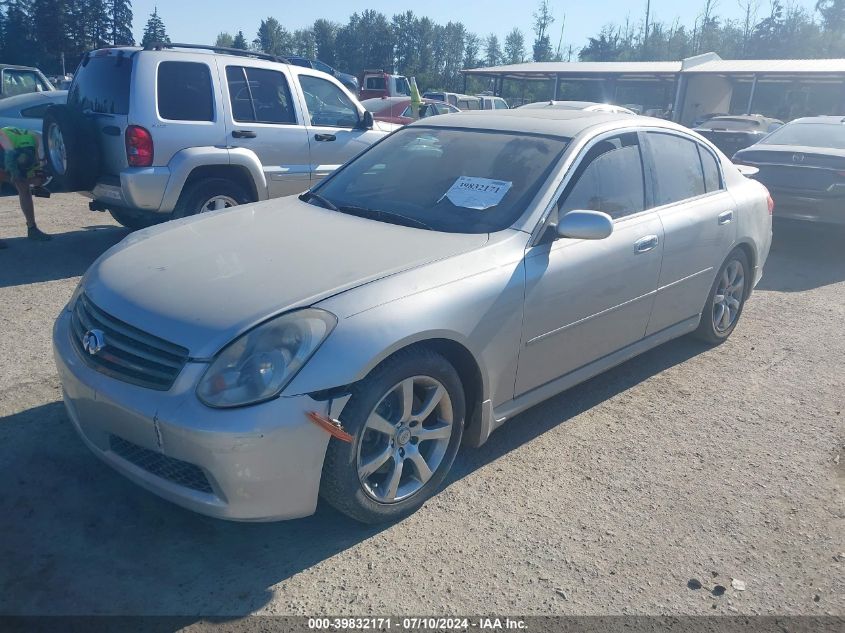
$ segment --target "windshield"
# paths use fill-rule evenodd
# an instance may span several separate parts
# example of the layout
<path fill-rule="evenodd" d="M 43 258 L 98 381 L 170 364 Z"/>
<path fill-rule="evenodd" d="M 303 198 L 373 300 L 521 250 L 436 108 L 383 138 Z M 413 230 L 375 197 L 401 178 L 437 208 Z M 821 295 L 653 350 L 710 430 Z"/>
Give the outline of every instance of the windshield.
<path fill-rule="evenodd" d="M 778 145 L 793 145 L 815 147 L 823 147 L 839 149 L 845 149 L 845 125 L 838 123 L 791 123 L 779 128 L 760 141 L 761 144 Z"/>
<path fill-rule="evenodd" d="M 463 233 L 486 233 L 507 229 L 521 216 L 561 156 L 569 141 L 564 138 L 480 130 L 436 128 L 414 126 L 399 130 L 346 165 L 313 190 L 325 201 L 341 211 L 374 219 L 439 231 Z"/>

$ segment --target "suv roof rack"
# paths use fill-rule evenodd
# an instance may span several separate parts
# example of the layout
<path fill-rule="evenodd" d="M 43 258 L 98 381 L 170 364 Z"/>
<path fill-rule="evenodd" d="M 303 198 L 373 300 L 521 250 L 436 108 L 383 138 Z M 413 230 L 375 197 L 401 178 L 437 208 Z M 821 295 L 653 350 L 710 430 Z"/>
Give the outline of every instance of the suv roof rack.
<path fill-rule="evenodd" d="M 208 45 L 180 43 L 162 42 L 153 42 L 144 47 L 144 50 L 159 50 L 173 48 L 179 48 L 205 50 L 239 56 L 257 58 L 287 64 L 287 60 L 283 57 L 278 56 L 266 53 L 228 47 L 224 47 Z"/>

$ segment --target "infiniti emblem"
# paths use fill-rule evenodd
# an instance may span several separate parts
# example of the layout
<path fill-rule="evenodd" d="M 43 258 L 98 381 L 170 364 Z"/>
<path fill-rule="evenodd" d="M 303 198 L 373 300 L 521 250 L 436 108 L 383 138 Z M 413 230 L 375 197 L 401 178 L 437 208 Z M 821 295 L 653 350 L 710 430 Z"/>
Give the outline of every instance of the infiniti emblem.
<path fill-rule="evenodd" d="M 98 354 L 105 346 L 105 340 L 104 333 L 98 329 L 92 329 L 85 333 L 82 339 L 82 345 L 85 351 L 92 355 Z"/>
<path fill-rule="evenodd" d="M 798 153 L 796 153 L 792 155 L 792 161 L 795 163 L 803 163 L 805 158 L 804 154 Z"/>

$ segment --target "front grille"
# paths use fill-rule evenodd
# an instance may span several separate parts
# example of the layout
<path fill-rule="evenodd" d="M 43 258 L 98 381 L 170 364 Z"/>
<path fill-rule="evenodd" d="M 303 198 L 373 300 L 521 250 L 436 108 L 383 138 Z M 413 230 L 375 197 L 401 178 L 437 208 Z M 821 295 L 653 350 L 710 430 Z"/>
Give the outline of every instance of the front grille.
<path fill-rule="evenodd" d="M 213 490 L 207 478 L 201 469 L 195 465 L 181 460 L 170 457 L 142 447 L 117 436 L 110 435 L 110 448 L 112 452 L 142 469 L 156 476 L 167 480 L 175 484 L 201 492 L 212 494 Z"/>
<path fill-rule="evenodd" d="M 72 339 L 81 357 L 94 369 L 117 379 L 151 389 L 166 391 L 170 388 L 188 359 L 188 350 L 179 346 L 144 332 L 109 315 L 95 306 L 86 295 L 82 293 L 77 300 L 72 313 Z M 83 340 L 87 333 L 94 330 L 102 332 L 103 347 L 93 355 L 84 349 Z"/>

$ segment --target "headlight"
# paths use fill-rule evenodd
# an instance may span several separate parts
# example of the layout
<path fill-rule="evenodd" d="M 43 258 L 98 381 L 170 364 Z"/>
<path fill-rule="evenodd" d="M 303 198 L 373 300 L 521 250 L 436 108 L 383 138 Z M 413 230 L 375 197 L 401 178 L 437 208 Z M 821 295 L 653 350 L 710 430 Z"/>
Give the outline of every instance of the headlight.
<path fill-rule="evenodd" d="M 338 319 L 333 315 L 320 309 L 304 309 L 277 317 L 251 330 L 234 341 L 221 351 L 206 371 L 197 388 L 197 394 L 200 400 L 208 406 L 220 408 L 241 406 L 261 402 L 277 396 L 313 354 L 336 325 Z"/>

